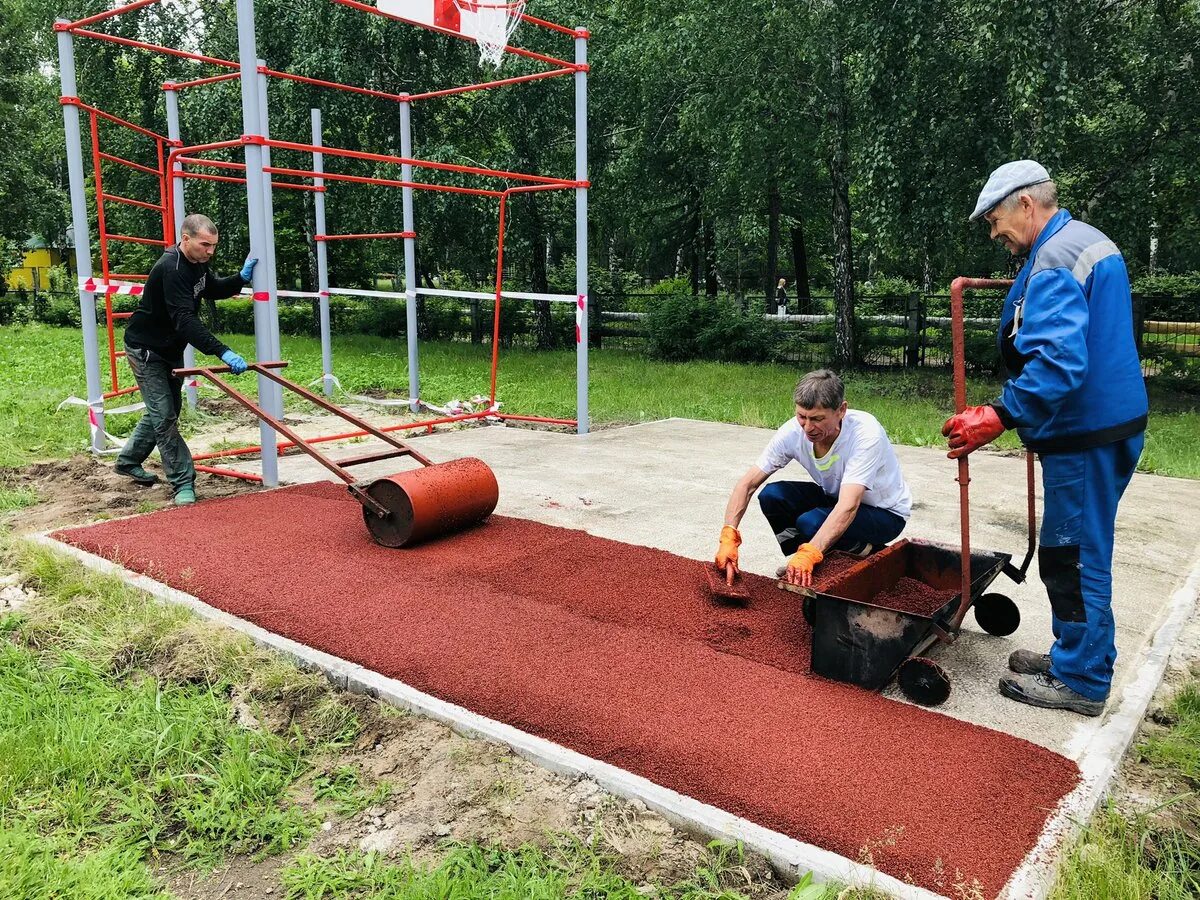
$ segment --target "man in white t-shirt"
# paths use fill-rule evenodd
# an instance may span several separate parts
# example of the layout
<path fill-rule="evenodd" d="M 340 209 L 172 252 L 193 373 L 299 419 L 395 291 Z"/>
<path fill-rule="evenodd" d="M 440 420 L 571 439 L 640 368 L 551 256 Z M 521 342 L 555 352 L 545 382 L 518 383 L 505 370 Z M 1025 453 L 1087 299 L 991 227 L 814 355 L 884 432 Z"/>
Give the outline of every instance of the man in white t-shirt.
<path fill-rule="evenodd" d="M 811 585 L 813 569 L 830 549 L 864 555 L 899 536 L 911 512 L 911 495 L 890 442 L 880 422 L 868 413 L 847 408 L 842 380 L 831 370 L 820 370 L 804 375 L 793 392 L 796 416 L 780 427 L 756 463 L 742 476 L 729 497 L 715 563 L 731 585 L 738 570 L 738 548 L 742 539 L 737 529 L 756 490 L 775 472 L 795 460 L 809 473 L 812 482 L 782 481 L 767 485 L 759 495 L 759 504 L 787 557 L 786 578 L 791 584 Z"/>

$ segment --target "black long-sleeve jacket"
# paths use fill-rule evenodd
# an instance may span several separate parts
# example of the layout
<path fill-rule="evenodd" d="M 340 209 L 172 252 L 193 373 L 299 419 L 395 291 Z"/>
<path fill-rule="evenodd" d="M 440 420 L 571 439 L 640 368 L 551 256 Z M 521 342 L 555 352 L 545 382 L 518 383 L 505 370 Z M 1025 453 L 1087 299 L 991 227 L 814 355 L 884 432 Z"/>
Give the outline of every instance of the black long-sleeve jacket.
<path fill-rule="evenodd" d="M 169 360 L 181 360 L 185 348 L 189 343 L 201 352 L 217 357 L 230 348 L 217 339 L 202 322 L 198 315 L 200 299 L 222 299 L 236 293 L 246 284 L 238 274 L 222 278 L 211 272 L 207 263 L 196 263 L 188 260 L 177 245 L 168 249 L 151 269 L 140 304 L 131 317 L 125 335 L 125 345 L 137 349 L 148 349 Z"/>

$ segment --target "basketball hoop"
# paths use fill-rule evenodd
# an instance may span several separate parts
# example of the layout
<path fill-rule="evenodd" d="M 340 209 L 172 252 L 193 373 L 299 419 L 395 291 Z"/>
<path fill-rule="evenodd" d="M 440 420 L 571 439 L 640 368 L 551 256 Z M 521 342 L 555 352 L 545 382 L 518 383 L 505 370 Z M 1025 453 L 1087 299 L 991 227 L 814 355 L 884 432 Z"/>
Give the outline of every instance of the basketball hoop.
<path fill-rule="evenodd" d="M 462 16 L 462 31 L 474 38 L 479 47 L 481 62 L 487 62 L 498 68 L 501 63 L 509 38 L 519 24 L 526 4 L 525 0 L 513 2 L 501 2 L 497 0 L 452 0 L 460 11 L 471 15 Z"/>

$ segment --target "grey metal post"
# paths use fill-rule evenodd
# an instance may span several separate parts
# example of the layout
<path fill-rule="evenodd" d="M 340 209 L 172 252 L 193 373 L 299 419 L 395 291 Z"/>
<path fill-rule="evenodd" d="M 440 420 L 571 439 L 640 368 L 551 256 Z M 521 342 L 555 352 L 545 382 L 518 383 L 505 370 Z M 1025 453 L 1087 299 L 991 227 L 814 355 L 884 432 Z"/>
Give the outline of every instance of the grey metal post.
<path fill-rule="evenodd" d="M 273 239 L 269 242 L 266 257 L 259 262 L 266 266 L 269 289 L 268 305 L 271 343 L 271 358 L 276 361 L 282 358 L 279 326 L 275 245 Z M 268 76 L 260 72 L 257 76 L 259 95 L 258 109 L 260 129 L 257 133 L 269 138 L 268 94 L 267 89 Z M 268 172 L 263 180 L 265 216 L 269 229 L 273 236 L 274 222 L 272 184 L 273 177 Z M 283 417 L 282 387 L 271 382 L 272 412 L 276 417 Z M 271 166 L 271 149 L 264 145 L 261 149 L 264 168 Z M 265 61 L 260 59 L 256 62 L 261 69 L 266 67 Z"/>
<path fill-rule="evenodd" d="M 255 135 L 261 127 L 259 108 L 260 89 L 257 78 L 254 9 L 253 0 L 236 0 L 240 71 L 240 84 L 244 135 Z M 248 141 L 244 146 L 247 186 L 248 221 L 250 236 L 250 254 L 264 261 L 273 251 L 273 234 L 266 216 L 262 145 Z M 264 266 L 257 266 L 254 272 L 251 288 L 254 294 L 255 351 L 258 360 L 269 361 L 273 355 L 269 300 L 275 289 Z M 276 435 L 270 425 L 260 420 L 260 437 L 263 483 L 272 487 L 278 485 L 278 465 Z M 258 400 L 260 407 L 271 410 L 272 382 L 259 374 L 258 379 Z"/>
<path fill-rule="evenodd" d="M 415 238 L 407 236 L 404 240 L 405 265 L 404 269 L 409 381 L 410 410 L 415 412 L 419 411 L 419 360 L 417 336 L 417 323 Z M 405 94 L 400 102 L 401 144 L 401 156 L 406 159 L 412 159 L 411 105 Z M 405 186 L 402 190 L 403 230 L 414 233 L 413 188 Z M 401 179 L 406 182 L 411 182 L 413 177 L 413 166 L 404 162 L 401 167 Z"/>
<path fill-rule="evenodd" d="M 168 137 L 174 142 L 181 142 L 181 134 L 178 97 L 174 81 L 167 81 L 164 85 Z M 181 237 L 182 223 L 185 216 L 184 180 L 180 177 L 172 175 L 170 184 L 174 231 L 177 242 Z M 197 401 L 197 391 L 194 378 L 188 380 L 185 392 L 189 408 L 195 409 Z M 184 349 L 184 368 L 195 368 L 195 348 L 189 344 Z"/>
<path fill-rule="evenodd" d="M 79 113 L 77 106 L 64 102 L 63 108 L 76 267 L 77 275 L 81 282 L 91 279 L 93 275 L 90 252 L 90 233 L 83 167 Z M 95 295 L 81 287 L 78 292 L 81 318 L 89 420 L 93 425 L 91 440 L 93 452 L 105 450 L 104 411 L 99 358 Z M 68 31 L 58 31 L 57 36 L 62 97 L 77 98 L 73 37 Z M 66 24 L 68 20 L 58 19 L 56 24 Z"/>
<path fill-rule="evenodd" d="M 586 187 L 577 187 L 575 192 L 576 200 L 576 291 L 578 296 L 576 314 L 577 334 L 577 434 L 586 434 L 589 429 L 588 388 L 588 199 Z M 576 182 L 587 181 L 587 71 L 580 67 L 575 74 Z M 575 63 L 582 67 L 587 65 L 587 51 L 588 33 L 582 26 L 575 29 Z"/>
<path fill-rule="evenodd" d="M 326 396 L 333 397 L 333 386 L 328 264 L 327 247 L 325 240 L 317 240 L 316 244 L 323 382 Z M 324 193 L 318 190 L 314 195 L 315 227 L 316 234 L 322 236 L 327 234 Z M 311 111 L 312 144 L 317 147 L 322 146 L 322 122 L 320 109 L 314 107 Z M 315 173 L 323 173 L 323 153 L 313 152 L 313 169 Z M 325 185 L 324 178 L 314 177 L 314 186 L 320 188 Z"/>

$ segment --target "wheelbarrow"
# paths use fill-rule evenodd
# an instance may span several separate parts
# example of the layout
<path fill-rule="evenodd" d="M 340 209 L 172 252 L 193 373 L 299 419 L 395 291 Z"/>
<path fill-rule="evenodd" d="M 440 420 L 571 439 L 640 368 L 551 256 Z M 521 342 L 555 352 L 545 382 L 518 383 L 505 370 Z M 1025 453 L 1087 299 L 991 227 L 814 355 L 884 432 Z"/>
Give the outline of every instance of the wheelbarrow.
<path fill-rule="evenodd" d="M 282 421 L 268 413 L 218 375 L 230 373 L 229 366 L 199 367 L 173 370 L 176 377 L 201 376 L 281 434 L 347 484 L 349 492 L 362 504 L 365 524 L 374 540 L 385 547 L 397 548 L 456 532 L 481 522 L 493 512 L 498 501 L 498 483 L 491 468 L 474 456 L 437 464 L 406 443 L 300 385 L 284 378 L 276 371 L 287 366 L 286 361 L 251 364 L 246 368 L 284 387 L 389 445 L 384 450 L 336 460 L 328 458 Z M 350 467 L 405 456 L 414 459 L 421 467 L 363 482 L 346 470 Z"/>
<path fill-rule="evenodd" d="M 943 703 L 950 694 L 950 677 L 938 663 L 921 655 L 936 643 L 955 643 L 968 610 L 973 610 L 977 624 L 991 636 L 1011 635 L 1020 624 L 1020 611 L 1008 595 L 986 590 L 1001 572 L 1018 584 L 1024 581 L 1037 544 L 1033 454 L 1026 452 L 1028 546 L 1022 565 L 1014 567 L 1010 553 L 972 550 L 970 541 L 969 462 L 965 456 L 958 459 L 961 547 L 915 540 L 902 540 L 846 570 L 827 583 L 818 583 L 804 602 L 804 614 L 812 629 L 811 669 L 814 673 L 874 690 L 881 689 L 895 677 L 904 695 L 916 703 L 933 706 Z M 956 408 L 960 413 L 966 406 L 963 310 L 963 289 L 1008 287 L 1011 281 L 958 278 L 951 287 L 951 316 Z M 945 598 L 936 608 L 900 609 L 877 601 L 900 586 L 901 578 L 924 586 L 927 599 Z"/>

